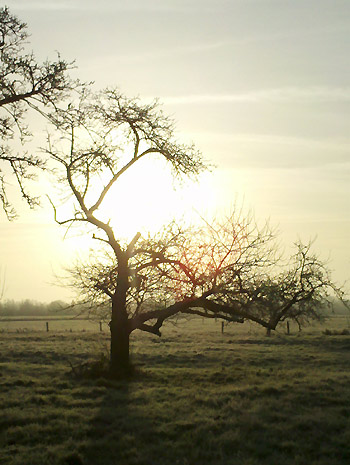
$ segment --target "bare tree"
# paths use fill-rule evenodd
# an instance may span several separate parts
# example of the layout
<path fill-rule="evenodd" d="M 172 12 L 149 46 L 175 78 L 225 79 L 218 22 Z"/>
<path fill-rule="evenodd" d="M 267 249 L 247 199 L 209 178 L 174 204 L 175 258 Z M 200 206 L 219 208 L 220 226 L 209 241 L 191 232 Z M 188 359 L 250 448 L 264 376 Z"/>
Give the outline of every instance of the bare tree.
<path fill-rule="evenodd" d="M 62 59 L 59 55 L 56 61 L 45 61 L 42 65 L 37 62 L 33 53 L 25 51 L 28 38 L 27 25 L 11 14 L 8 7 L 0 8 L 0 133 L 2 142 L 0 146 L 0 160 L 9 166 L 10 171 L 18 183 L 22 196 L 31 207 L 37 204 L 38 199 L 30 194 L 26 187 L 26 180 L 31 179 L 36 169 L 42 169 L 45 164 L 41 157 L 29 154 L 24 151 L 14 154 L 11 149 L 9 142 L 15 138 L 23 144 L 31 135 L 26 119 L 26 114 L 29 108 L 48 118 L 50 109 L 54 109 L 79 83 L 70 79 L 68 72 L 74 65 Z M 7 196 L 5 171 L 0 168 L 0 200 L 5 213 L 10 220 L 17 215 Z"/>
<path fill-rule="evenodd" d="M 223 311 L 234 311 L 236 315 L 248 320 L 255 322 L 266 328 L 268 336 L 281 322 L 288 320 L 295 321 L 300 327 L 314 320 L 321 321 L 325 318 L 325 308 L 331 309 L 335 297 L 339 298 L 347 307 L 342 288 L 335 284 L 326 265 L 311 249 L 311 242 L 305 245 L 298 241 L 296 245 L 296 252 L 288 261 L 277 260 L 273 266 L 260 268 L 255 272 L 245 276 L 239 276 L 239 286 L 236 281 L 225 283 L 206 305 L 212 306 Z"/>
<path fill-rule="evenodd" d="M 174 138 L 174 122 L 164 115 L 156 102 L 146 105 L 142 104 L 138 99 L 128 99 L 114 89 L 109 89 L 98 95 L 91 95 L 84 91 L 78 104 L 69 106 L 65 111 L 57 110 L 54 124 L 59 133 L 59 142 L 49 137 L 47 154 L 64 169 L 59 179 L 61 184 L 73 197 L 72 212 L 69 218 L 58 219 L 55 205 L 53 205 L 56 221 L 63 225 L 83 224 L 93 226 L 97 231 L 94 238 L 109 246 L 115 263 L 112 268 L 105 268 L 105 278 L 98 270 L 96 280 L 101 280 L 91 288 L 92 297 L 95 292 L 103 292 L 111 301 L 111 370 L 115 371 L 129 364 L 129 333 L 134 329 L 128 315 L 128 299 L 133 280 L 139 280 L 134 262 L 141 255 L 135 251 L 141 235 L 137 232 L 129 244 L 124 244 L 117 238 L 111 225 L 98 213 L 107 195 L 125 172 L 131 170 L 134 164 L 147 157 L 160 157 L 168 161 L 177 179 L 183 175 L 195 177 L 208 167 L 195 147 L 178 144 Z M 162 252 L 162 241 L 154 243 L 155 251 L 144 244 L 142 259 L 139 264 L 140 271 L 153 264 L 153 268 L 161 265 L 171 267 L 171 246 L 163 251 L 170 255 L 158 258 L 152 254 Z M 118 203 L 128 202 L 127 192 L 124 197 L 115 199 L 115 209 L 118 213 Z M 179 235 L 164 239 L 172 243 Z M 153 178 L 147 182 L 156 182 Z M 90 271 L 94 276 L 93 266 Z M 143 294 L 140 290 L 138 299 Z M 85 274 L 81 273 L 84 280 Z"/>

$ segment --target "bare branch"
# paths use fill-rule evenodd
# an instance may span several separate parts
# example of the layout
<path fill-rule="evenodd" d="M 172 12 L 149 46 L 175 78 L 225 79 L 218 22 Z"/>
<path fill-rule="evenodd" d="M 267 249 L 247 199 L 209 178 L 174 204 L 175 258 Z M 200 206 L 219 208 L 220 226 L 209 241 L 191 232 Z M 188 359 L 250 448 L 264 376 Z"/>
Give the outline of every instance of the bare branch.
<path fill-rule="evenodd" d="M 38 204 L 38 199 L 31 194 L 27 187 L 27 181 L 32 179 L 39 170 L 45 169 L 45 164 L 42 158 L 30 156 L 25 153 L 15 161 L 10 148 L 5 142 L 17 137 L 22 144 L 26 143 L 31 136 L 26 120 L 27 112 L 32 110 L 51 121 L 50 111 L 56 110 L 58 103 L 65 99 L 71 91 L 80 87 L 79 81 L 71 80 L 68 73 L 74 67 L 74 63 L 70 63 L 63 60 L 58 56 L 56 61 L 39 64 L 36 60 L 33 53 L 25 53 L 24 49 L 28 36 L 26 24 L 20 21 L 16 16 L 12 15 L 7 7 L 2 7 L 0 11 L 0 27 L 1 31 L 0 52 L 1 65 L 0 70 L 0 133 L 3 143 L 0 148 L 0 161 L 11 165 L 13 174 L 23 198 L 29 206 L 33 207 Z M 17 216 L 6 195 L 6 183 L 2 181 L 1 192 L 1 198 L 4 211 L 10 220 Z"/>

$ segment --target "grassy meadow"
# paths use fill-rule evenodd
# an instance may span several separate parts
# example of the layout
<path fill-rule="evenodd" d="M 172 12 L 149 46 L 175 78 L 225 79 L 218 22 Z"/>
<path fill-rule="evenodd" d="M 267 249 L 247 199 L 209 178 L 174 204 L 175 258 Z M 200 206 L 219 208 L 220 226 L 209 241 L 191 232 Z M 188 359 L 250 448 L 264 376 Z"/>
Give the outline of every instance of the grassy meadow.
<path fill-rule="evenodd" d="M 135 378 L 127 382 L 102 379 L 84 380 L 75 378 L 71 368 L 96 357 L 104 356 L 108 350 L 108 332 L 99 332 L 96 324 L 90 332 L 83 326 L 45 331 L 41 320 L 38 328 L 12 327 L 0 327 L 0 465 L 60 465 L 64 464 L 105 465 L 219 465 L 223 464 L 252 465 L 296 464 L 321 465 L 348 465 L 350 461 L 350 335 L 323 335 L 322 329 L 343 329 L 349 326 L 348 318 L 338 317 L 330 320 L 323 328 L 316 326 L 299 333 L 293 327 L 291 336 L 285 335 L 284 328 L 270 338 L 265 337 L 264 332 L 253 325 L 230 325 L 222 335 L 220 322 L 196 320 L 166 325 L 161 339 L 138 332 L 132 336 L 132 358 L 138 369 Z"/>

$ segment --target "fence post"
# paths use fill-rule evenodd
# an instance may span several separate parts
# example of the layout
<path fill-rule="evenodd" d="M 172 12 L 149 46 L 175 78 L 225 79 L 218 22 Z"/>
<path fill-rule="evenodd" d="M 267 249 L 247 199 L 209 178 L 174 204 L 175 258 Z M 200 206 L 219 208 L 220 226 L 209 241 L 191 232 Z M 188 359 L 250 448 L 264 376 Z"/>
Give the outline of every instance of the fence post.
<path fill-rule="evenodd" d="M 102 331 L 102 321 L 100 321 L 99 324 L 100 331 Z"/>
<path fill-rule="evenodd" d="M 287 323 L 287 335 L 290 335 L 290 325 L 288 320 Z"/>
<path fill-rule="evenodd" d="M 221 332 L 223 335 L 224 331 L 224 322 L 222 322 L 221 325 Z"/>
<path fill-rule="evenodd" d="M 49 329 L 49 322 L 46 322 L 46 330 L 48 333 Z"/>

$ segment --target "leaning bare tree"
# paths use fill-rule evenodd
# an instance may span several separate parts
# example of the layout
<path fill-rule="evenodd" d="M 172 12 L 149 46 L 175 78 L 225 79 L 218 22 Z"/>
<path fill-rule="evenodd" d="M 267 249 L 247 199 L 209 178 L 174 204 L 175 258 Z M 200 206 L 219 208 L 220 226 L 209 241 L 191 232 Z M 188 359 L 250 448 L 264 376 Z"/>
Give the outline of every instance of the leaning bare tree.
<path fill-rule="evenodd" d="M 23 144 L 31 135 L 26 119 L 26 113 L 30 109 L 47 117 L 50 110 L 54 109 L 58 103 L 62 101 L 72 89 L 78 86 L 78 82 L 70 79 L 68 72 L 74 65 L 58 57 L 56 61 L 46 61 L 42 64 L 38 63 L 33 53 L 25 51 L 28 38 L 27 25 L 11 14 L 8 7 L 0 8 L 0 134 L 2 142 L 0 146 L 0 159 L 5 169 L 0 169 L 0 199 L 4 211 L 9 219 L 15 218 L 16 213 L 8 197 L 6 190 L 6 163 L 9 168 L 9 173 L 16 179 L 22 196 L 31 207 L 37 203 L 38 199 L 31 195 L 26 188 L 26 180 L 31 179 L 35 170 L 44 167 L 44 160 L 37 156 L 28 154 L 23 150 L 19 153 L 14 153 L 11 149 L 9 142 L 14 139 Z"/>
<path fill-rule="evenodd" d="M 252 280 L 259 271 L 275 264 L 275 249 L 273 245 L 273 236 L 268 227 L 259 229 L 249 216 L 245 217 L 234 214 L 228 218 L 219 222 L 209 223 L 204 221 L 197 226 L 184 228 L 173 222 L 156 235 L 145 237 L 138 236 L 129 248 L 128 267 L 128 282 L 125 295 L 125 306 L 127 323 L 123 328 L 124 337 L 137 329 L 160 336 L 163 323 L 169 319 L 181 315 L 194 315 L 209 318 L 219 318 L 228 322 L 245 322 L 246 315 L 239 306 L 225 305 L 218 301 L 218 296 L 235 288 L 237 295 L 241 292 L 241 282 Z M 98 308 L 109 313 L 109 302 L 117 291 L 120 266 L 114 255 L 104 249 L 100 257 L 94 253 L 89 262 L 79 263 L 69 269 L 69 283 L 78 293 L 81 303 L 95 313 Z"/>

